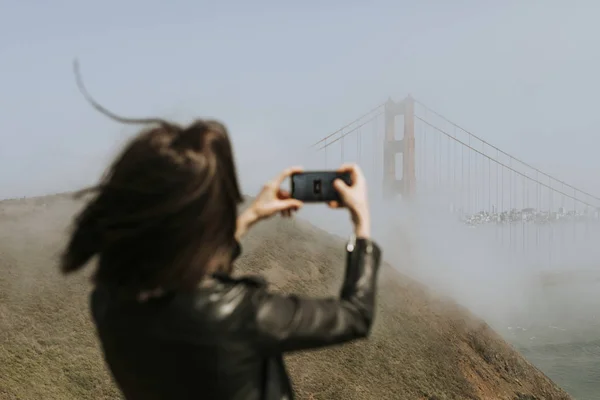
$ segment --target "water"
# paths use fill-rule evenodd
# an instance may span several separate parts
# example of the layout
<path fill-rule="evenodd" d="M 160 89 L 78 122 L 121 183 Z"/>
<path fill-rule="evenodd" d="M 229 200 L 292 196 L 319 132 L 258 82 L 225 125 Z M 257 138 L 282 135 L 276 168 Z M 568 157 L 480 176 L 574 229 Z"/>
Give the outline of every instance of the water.
<path fill-rule="evenodd" d="M 581 282 L 577 284 L 567 284 L 546 288 L 535 296 L 535 300 L 528 309 L 524 308 L 521 316 L 515 318 L 515 323 L 498 331 L 529 360 L 577 400 L 600 400 L 600 282 Z"/>
<path fill-rule="evenodd" d="M 600 398 L 600 340 L 593 340 L 586 342 L 552 344 L 518 348 L 524 356 L 540 369 L 576 399 L 583 400 L 596 400 Z"/>

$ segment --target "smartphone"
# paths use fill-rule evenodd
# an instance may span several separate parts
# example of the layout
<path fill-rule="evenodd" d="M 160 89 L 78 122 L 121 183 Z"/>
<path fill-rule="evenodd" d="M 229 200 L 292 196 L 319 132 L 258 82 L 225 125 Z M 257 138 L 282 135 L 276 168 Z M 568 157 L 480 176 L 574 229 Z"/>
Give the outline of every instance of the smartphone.
<path fill-rule="evenodd" d="M 291 176 L 291 194 L 292 198 L 305 202 L 318 202 L 341 201 L 338 193 L 332 183 L 337 179 L 341 179 L 348 185 L 352 185 L 351 173 L 347 172 L 342 173 L 335 171 L 312 171 L 308 172 L 296 173 Z"/>

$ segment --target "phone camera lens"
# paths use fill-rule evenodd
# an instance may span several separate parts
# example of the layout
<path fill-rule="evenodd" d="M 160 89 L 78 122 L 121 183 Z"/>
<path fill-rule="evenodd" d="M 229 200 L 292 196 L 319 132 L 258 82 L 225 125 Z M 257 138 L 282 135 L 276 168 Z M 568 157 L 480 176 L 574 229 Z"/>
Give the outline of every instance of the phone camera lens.
<path fill-rule="evenodd" d="M 313 183 L 313 190 L 314 194 L 321 194 L 321 180 L 314 180 Z"/>

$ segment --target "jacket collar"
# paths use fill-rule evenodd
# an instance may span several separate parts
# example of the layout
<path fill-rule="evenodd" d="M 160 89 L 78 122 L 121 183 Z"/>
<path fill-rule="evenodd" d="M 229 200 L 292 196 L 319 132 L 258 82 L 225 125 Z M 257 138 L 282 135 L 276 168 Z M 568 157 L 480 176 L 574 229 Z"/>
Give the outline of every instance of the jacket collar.
<path fill-rule="evenodd" d="M 234 277 L 224 272 L 217 272 L 212 274 L 213 278 L 219 281 L 227 283 L 239 283 L 248 284 L 255 287 L 264 287 L 268 285 L 266 280 L 260 276 L 256 275 L 246 275 L 238 277 Z"/>

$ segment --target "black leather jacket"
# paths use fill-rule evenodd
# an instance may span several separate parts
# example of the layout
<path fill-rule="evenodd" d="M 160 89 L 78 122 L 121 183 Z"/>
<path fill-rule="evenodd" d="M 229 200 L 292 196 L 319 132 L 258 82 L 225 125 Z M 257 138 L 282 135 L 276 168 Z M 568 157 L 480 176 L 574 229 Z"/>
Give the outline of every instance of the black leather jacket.
<path fill-rule="evenodd" d="M 218 274 L 191 293 L 173 293 L 142 303 L 119 299 L 109 287 L 98 285 L 91 295 L 92 312 L 107 363 L 118 385 L 128 400 L 234 399 L 239 400 L 267 399 L 271 400 L 293 399 L 293 391 L 282 357 L 285 352 L 323 347 L 366 337 L 369 333 L 374 318 L 376 281 L 381 255 L 379 247 L 373 241 L 358 239 L 354 246 L 348 245 L 346 274 L 339 298 L 320 299 L 270 293 L 262 279 L 253 277 L 235 278 Z"/>

